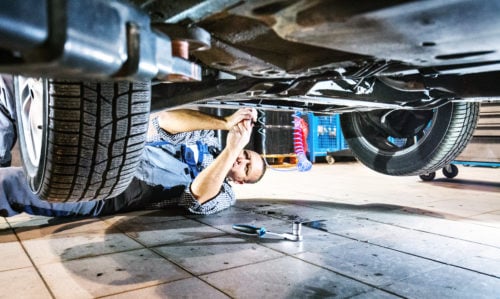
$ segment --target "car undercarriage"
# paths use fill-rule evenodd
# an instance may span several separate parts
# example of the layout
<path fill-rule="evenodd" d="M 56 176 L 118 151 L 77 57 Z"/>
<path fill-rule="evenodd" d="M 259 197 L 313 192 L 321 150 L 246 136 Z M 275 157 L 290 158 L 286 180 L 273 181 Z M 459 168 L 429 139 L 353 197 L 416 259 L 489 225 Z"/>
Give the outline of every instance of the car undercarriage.
<path fill-rule="evenodd" d="M 38 145 L 32 142 L 22 142 L 27 163 L 31 154 L 40 158 L 26 169 L 34 192 L 51 201 L 71 201 L 92 200 L 117 195 L 132 177 L 136 159 L 117 165 L 111 161 L 115 154 L 104 149 L 121 142 L 125 157 L 128 144 L 120 139 L 89 141 L 87 153 L 96 158 L 92 161 L 61 164 L 59 169 L 46 162 L 84 155 L 59 143 L 83 134 L 75 128 L 72 138 L 56 129 L 67 124 L 68 107 L 53 102 L 67 100 L 71 87 L 81 90 L 122 89 L 132 91 L 141 85 L 140 100 L 134 100 L 142 109 L 143 119 L 130 126 L 139 128 L 131 138 L 138 153 L 143 145 L 145 130 L 141 125 L 148 112 L 188 105 L 200 107 L 234 108 L 249 106 L 262 110 L 314 112 L 320 114 L 341 114 L 342 129 L 351 150 L 362 163 L 379 172 L 392 175 L 416 175 L 434 171 L 447 165 L 464 149 L 471 137 L 478 117 L 480 102 L 500 101 L 500 88 L 496 81 L 500 76 L 500 1 L 445 0 L 441 1 L 330 1 L 326 0 L 252 1 L 221 0 L 201 1 L 135 0 L 131 1 L 27 0 L 20 2 L 0 4 L 0 72 L 19 76 L 17 89 L 21 108 L 29 106 L 33 98 L 20 96 L 37 87 L 44 113 L 43 132 L 36 134 L 25 124 L 20 134 L 52 141 Z M 111 189 L 106 185 L 107 173 L 114 173 L 115 168 L 126 175 L 122 183 L 118 178 Z M 60 184 L 54 192 L 53 174 L 62 173 L 68 185 Z M 104 106 L 96 95 L 93 108 L 77 109 L 82 115 Z M 110 130 L 116 133 L 119 125 L 97 126 L 103 135 Z M 94 173 L 96 184 L 91 179 L 81 184 L 81 177 Z M 131 102 L 112 95 L 109 100 L 115 104 L 119 98 L 126 106 Z M 35 8 L 41 13 L 33 18 L 25 12 Z M 42 78 L 43 85 L 22 78 Z M 86 96 L 80 92 L 73 106 Z M 74 123 L 89 123 L 83 116 Z M 76 140 L 74 147 L 83 143 Z"/>

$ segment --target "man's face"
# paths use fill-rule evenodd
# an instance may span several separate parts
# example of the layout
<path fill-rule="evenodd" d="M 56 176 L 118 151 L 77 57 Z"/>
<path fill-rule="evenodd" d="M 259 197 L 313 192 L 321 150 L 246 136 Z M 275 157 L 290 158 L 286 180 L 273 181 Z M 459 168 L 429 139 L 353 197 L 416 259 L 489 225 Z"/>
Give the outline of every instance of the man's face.
<path fill-rule="evenodd" d="M 253 151 L 249 150 L 243 150 L 237 158 L 228 174 L 228 176 L 232 181 L 240 184 L 247 183 L 252 183 L 257 181 L 260 177 L 263 171 L 264 166 L 261 158 L 259 154 Z"/>

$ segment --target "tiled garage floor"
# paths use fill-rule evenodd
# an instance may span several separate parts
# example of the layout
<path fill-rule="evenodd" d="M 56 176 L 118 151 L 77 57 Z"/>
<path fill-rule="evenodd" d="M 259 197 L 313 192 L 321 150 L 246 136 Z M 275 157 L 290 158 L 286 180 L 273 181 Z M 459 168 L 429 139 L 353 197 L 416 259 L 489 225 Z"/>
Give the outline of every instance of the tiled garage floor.
<path fill-rule="evenodd" d="M 417 177 L 390 177 L 377 174 L 355 162 L 326 165 L 317 164 L 308 173 L 269 171 L 262 182 L 253 186 L 237 186 L 236 191 L 240 199 L 236 207 L 216 215 L 203 217 L 184 215 L 179 211 L 153 211 L 96 219 L 83 219 L 68 221 L 22 215 L 8 219 L 0 219 L 0 298 L 89 298 L 102 297 L 131 298 L 177 297 L 210 298 L 347 298 L 500 298 L 500 169 L 461 167 L 457 178 L 448 181 L 439 173 L 436 181 L 424 183 Z M 315 224 L 315 228 L 303 226 L 304 241 L 300 242 L 246 236 L 232 229 L 232 224 L 239 223 L 263 226 L 274 232 L 291 232 L 291 221 L 298 220 L 326 220 Z"/>

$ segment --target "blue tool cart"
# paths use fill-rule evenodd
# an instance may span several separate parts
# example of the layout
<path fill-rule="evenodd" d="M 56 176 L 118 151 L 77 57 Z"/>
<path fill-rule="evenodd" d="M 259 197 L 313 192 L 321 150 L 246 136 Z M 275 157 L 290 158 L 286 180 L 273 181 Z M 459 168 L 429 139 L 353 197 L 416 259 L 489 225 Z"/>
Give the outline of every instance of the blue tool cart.
<path fill-rule="evenodd" d="M 307 117 L 309 132 L 307 139 L 308 149 L 308 158 L 314 163 L 317 157 L 325 157 L 328 163 L 331 164 L 335 161 L 332 156 L 333 153 L 346 150 L 348 148 L 343 135 L 340 124 L 340 119 L 339 114 L 322 116 L 316 116 L 312 113 L 308 113 Z"/>
<path fill-rule="evenodd" d="M 471 161 L 453 161 L 452 163 L 444 167 L 442 170 L 443 175 L 447 178 L 453 178 L 457 176 L 459 172 L 457 165 L 473 166 L 480 167 L 491 167 L 496 168 L 500 167 L 500 163 L 489 162 Z M 419 176 L 423 181 L 431 181 L 436 177 L 436 173 L 434 172 L 430 172 L 432 173 L 423 174 Z"/>

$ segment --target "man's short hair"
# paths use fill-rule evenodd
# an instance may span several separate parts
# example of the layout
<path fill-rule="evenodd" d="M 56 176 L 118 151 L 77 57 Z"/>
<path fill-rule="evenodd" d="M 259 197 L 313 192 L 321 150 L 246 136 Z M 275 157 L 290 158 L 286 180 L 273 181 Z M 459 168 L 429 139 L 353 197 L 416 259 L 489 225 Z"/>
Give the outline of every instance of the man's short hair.
<path fill-rule="evenodd" d="M 266 172 L 267 168 L 267 162 L 265 158 L 261 156 L 262 167 L 262 171 L 260 175 L 255 181 L 251 182 L 248 183 L 254 184 L 260 181 L 263 177 Z"/>

